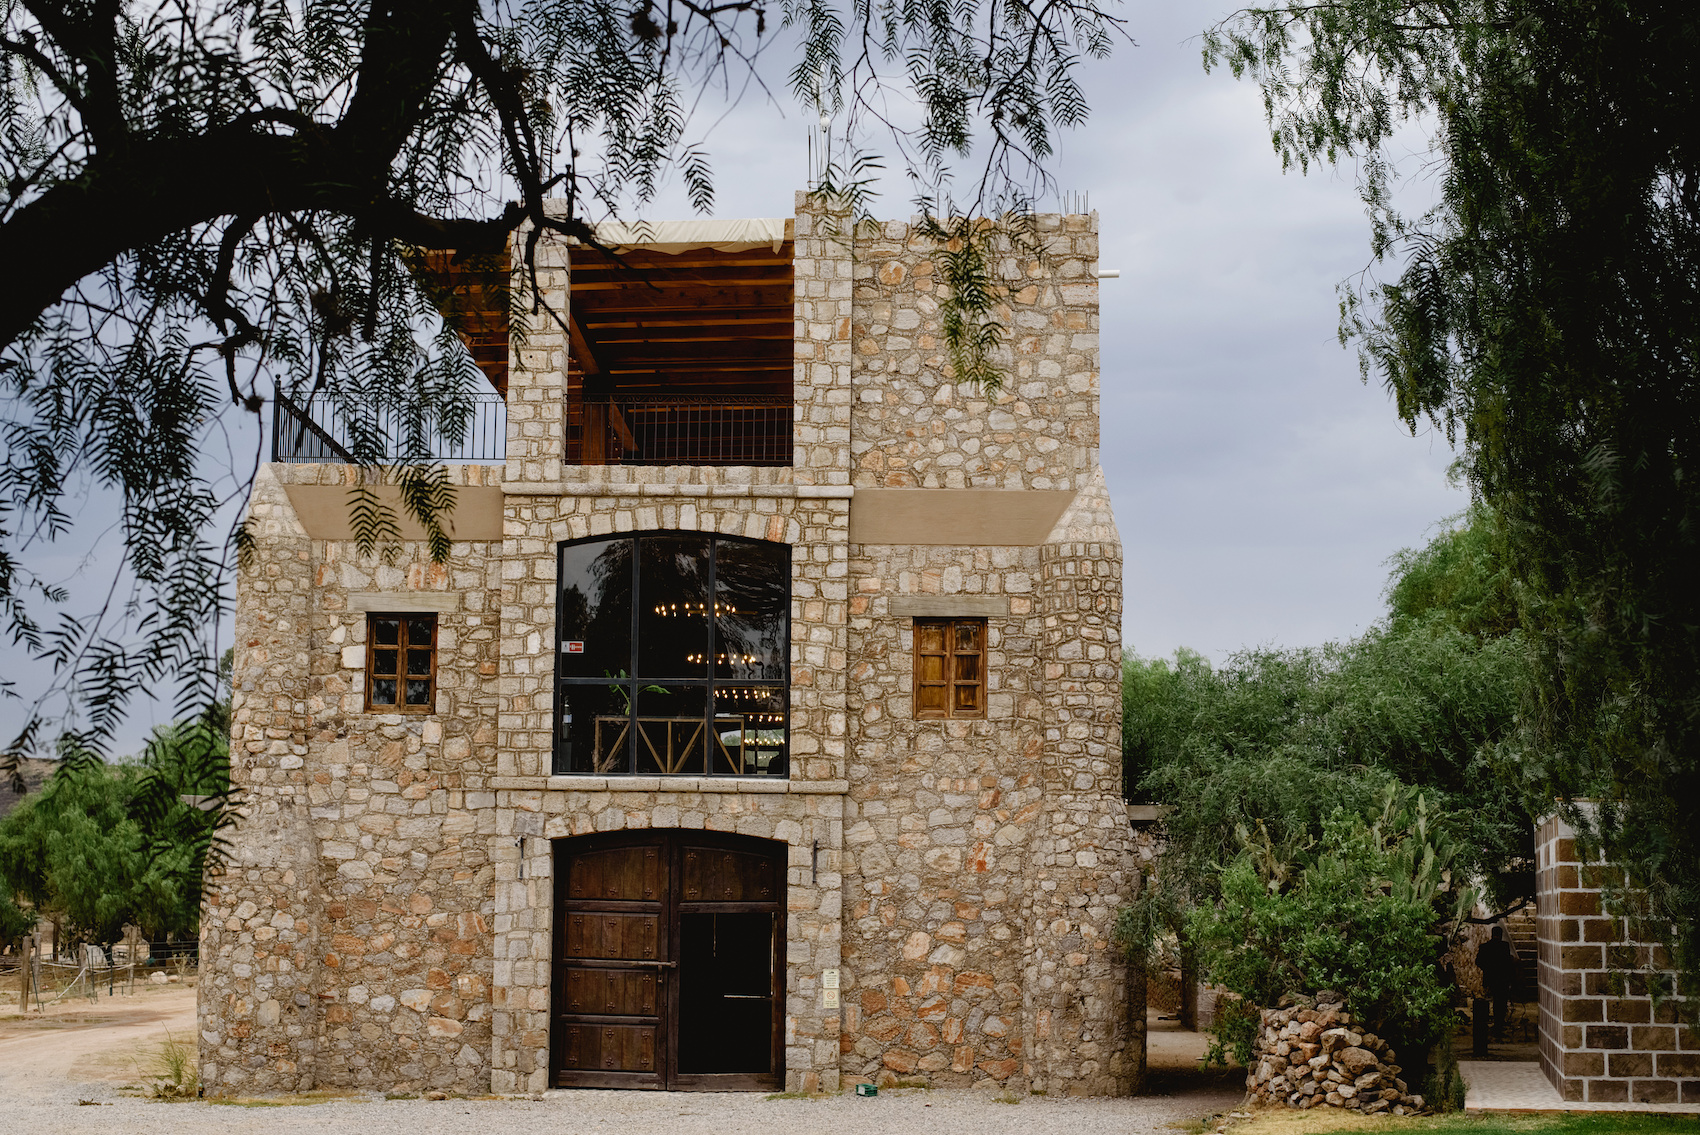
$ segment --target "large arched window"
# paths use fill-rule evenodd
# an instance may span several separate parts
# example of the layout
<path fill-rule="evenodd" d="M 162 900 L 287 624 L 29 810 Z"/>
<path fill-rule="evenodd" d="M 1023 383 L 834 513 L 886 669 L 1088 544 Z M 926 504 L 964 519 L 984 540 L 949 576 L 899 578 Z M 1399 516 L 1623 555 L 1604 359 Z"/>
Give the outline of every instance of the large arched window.
<path fill-rule="evenodd" d="M 786 776 L 791 550 L 785 545 L 697 533 L 663 532 L 568 542 L 559 548 L 558 632 L 554 770 L 559 774 L 720 775 Z"/>

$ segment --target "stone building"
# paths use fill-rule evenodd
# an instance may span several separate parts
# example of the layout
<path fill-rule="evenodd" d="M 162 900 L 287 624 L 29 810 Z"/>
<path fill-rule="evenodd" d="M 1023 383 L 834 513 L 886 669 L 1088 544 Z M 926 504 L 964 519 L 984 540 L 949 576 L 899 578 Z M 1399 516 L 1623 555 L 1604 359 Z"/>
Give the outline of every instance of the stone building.
<path fill-rule="evenodd" d="M 952 383 L 941 342 L 936 249 L 904 222 L 856 226 L 801 194 L 794 219 L 689 223 L 602 234 L 622 255 L 546 243 L 540 284 L 562 320 L 542 318 L 510 350 L 499 318 L 462 320 L 493 390 L 482 407 L 494 439 L 444 451 L 457 494 L 450 556 L 433 563 L 417 529 L 384 555 L 360 556 L 347 520 L 350 489 L 368 474 L 342 461 L 337 423 L 280 400 L 274 462 L 261 468 L 249 510 L 257 549 L 238 586 L 232 766 L 246 807 L 203 925 L 199 1056 L 207 1091 L 222 1094 L 346 1087 L 522 1092 L 572 1085 L 830 1091 L 864 1079 L 1100 1095 L 1126 1092 L 1144 1065 L 1144 1013 L 1129 1014 L 1111 923 L 1134 884 L 1119 779 L 1121 549 L 1100 469 L 1096 216 L 1040 217 L 1043 257 L 1006 256 L 1005 387 L 993 397 Z M 450 269 L 456 304 L 486 308 L 502 281 Z"/>

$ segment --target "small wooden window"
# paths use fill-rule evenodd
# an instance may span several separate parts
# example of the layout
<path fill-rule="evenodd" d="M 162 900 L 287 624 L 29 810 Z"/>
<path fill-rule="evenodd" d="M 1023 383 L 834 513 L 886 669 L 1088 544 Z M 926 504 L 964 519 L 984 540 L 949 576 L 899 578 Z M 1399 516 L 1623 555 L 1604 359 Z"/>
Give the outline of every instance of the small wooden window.
<path fill-rule="evenodd" d="M 915 717 L 920 718 L 983 718 L 985 714 L 985 661 L 987 626 L 985 619 L 918 619 L 914 620 L 914 685 Z"/>
<path fill-rule="evenodd" d="M 369 712 L 435 713 L 435 693 L 437 616 L 433 614 L 371 614 L 368 618 L 367 636 L 366 707 Z"/>

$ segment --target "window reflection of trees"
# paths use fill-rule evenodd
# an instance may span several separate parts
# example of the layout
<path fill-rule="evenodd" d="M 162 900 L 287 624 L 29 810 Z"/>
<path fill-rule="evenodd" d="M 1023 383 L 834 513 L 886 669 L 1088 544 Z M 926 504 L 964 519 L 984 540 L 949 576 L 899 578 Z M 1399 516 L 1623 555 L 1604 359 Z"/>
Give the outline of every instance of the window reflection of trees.
<path fill-rule="evenodd" d="M 692 533 L 654 533 L 562 544 L 560 553 L 558 675 L 555 722 L 556 772 L 661 775 L 783 775 L 787 774 L 790 551 L 785 545 Z"/>

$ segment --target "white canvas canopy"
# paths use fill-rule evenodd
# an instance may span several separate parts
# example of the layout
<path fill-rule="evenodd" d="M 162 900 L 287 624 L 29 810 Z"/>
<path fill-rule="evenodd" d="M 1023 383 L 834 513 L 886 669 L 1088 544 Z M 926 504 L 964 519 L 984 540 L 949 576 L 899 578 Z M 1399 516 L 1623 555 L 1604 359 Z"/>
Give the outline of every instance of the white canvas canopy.
<path fill-rule="evenodd" d="M 645 251 L 673 254 L 705 249 L 723 252 L 741 252 L 767 247 L 777 254 L 787 238 L 788 219 L 782 218 L 754 218 L 750 219 L 700 219 L 675 221 L 605 222 L 594 226 L 598 239 L 606 245 L 617 250 L 641 249 Z"/>

